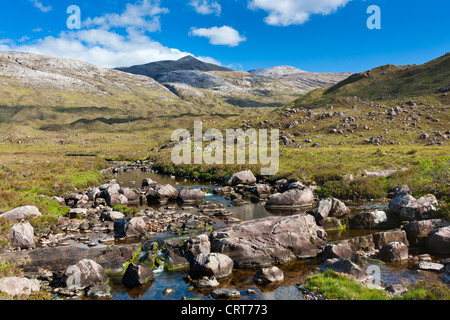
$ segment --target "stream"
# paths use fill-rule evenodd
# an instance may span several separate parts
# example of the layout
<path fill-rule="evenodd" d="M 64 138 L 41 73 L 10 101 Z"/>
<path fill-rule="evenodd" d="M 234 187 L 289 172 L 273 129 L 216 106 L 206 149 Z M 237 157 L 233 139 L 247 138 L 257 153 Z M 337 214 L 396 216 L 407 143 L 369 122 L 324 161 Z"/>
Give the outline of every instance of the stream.
<path fill-rule="evenodd" d="M 317 259 L 306 259 L 308 260 L 294 261 L 278 266 L 284 273 L 284 280 L 276 285 L 259 286 L 254 283 L 253 277 L 258 270 L 244 270 L 234 269 L 231 276 L 220 281 L 220 287 L 231 287 L 240 291 L 242 300 L 305 300 L 297 287 L 308 276 L 317 272 L 316 267 L 322 262 Z M 184 280 L 187 270 L 171 272 L 167 271 L 161 267 L 155 271 L 156 279 L 147 285 L 132 289 L 125 288 L 122 284 L 121 277 L 110 277 L 112 300 L 179 300 L 184 298 L 191 299 L 212 299 L 209 295 L 212 290 L 200 290 L 190 288 L 189 282 Z M 439 273 L 429 272 L 417 272 L 409 260 L 401 263 L 385 263 L 377 260 L 372 263 L 377 265 L 381 271 L 381 282 L 388 284 L 406 284 L 420 280 L 440 282 Z M 175 188 L 188 187 L 198 188 L 205 187 L 221 187 L 215 184 L 188 180 L 155 173 L 143 172 L 138 170 L 116 173 L 116 180 L 122 186 L 132 188 L 139 187 L 144 178 L 149 178 L 162 184 L 172 184 Z M 281 212 L 270 212 L 258 203 L 251 203 L 240 206 L 231 206 L 231 201 L 212 193 L 207 192 L 206 200 L 226 205 L 233 216 L 243 221 L 267 217 Z M 346 230 L 340 231 L 328 231 L 329 242 L 336 241 L 379 232 L 380 230 Z M 365 209 L 374 208 L 383 209 L 387 203 L 375 202 L 347 202 L 346 205 L 355 213 Z M 175 237 L 172 234 L 157 234 L 149 240 L 153 241 Z M 423 253 L 411 248 L 410 254 L 417 255 Z M 181 205 L 174 203 L 169 203 L 178 210 L 182 210 Z M 299 212 L 285 211 L 280 214 L 289 215 Z M 431 257 L 433 261 L 439 261 L 439 258 Z M 170 294 L 166 293 L 168 288 L 172 289 Z M 141 209 L 148 208 L 146 204 Z"/>

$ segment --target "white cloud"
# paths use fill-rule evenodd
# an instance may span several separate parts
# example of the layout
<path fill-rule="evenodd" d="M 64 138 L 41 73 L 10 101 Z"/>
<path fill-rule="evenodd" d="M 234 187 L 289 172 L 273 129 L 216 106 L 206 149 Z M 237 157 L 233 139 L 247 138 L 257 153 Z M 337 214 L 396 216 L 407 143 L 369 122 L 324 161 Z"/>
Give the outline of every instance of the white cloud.
<path fill-rule="evenodd" d="M 212 0 L 191 0 L 189 4 L 190 6 L 194 7 L 196 12 L 200 14 L 206 15 L 215 13 L 219 17 L 221 13 L 221 8 L 220 4 L 216 1 Z"/>
<path fill-rule="evenodd" d="M 277 1 L 269 0 L 250 0 L 249 5 L 249 9 L 261 9 L 266 11 L 270 14 L 265 18 L 265 22 L 270 25 L 280 26 L 297 25 L 302 24 L 309 20 L 310 16 L 316 14 L 328 15 L 336 11 L 340 7 L 345 6 L 350 0 L 275 0 Z"/>
<path fill-rule="evenodd" d="M 231 27 L 227 26 L 222 27 L 202 28 L 192 28 L 189 35 L 194 36 L 205 37 L 209 39 L 210 43 L 214 45 L 226 45 L 232 47 L 238 46 L 241 42 L 246 41 L 246 38 L 240 35 L 238 31 Z"/>
<path fill-rule="evenodd" d="M 165 14 L 169 12 L 169 9 L 160 7 L 160 0 L 142 0 L 134 4 L 127 3 L 126 10 L 121 14 L 113 13 L 109 13 L 102 16 L 101 17 L 89 18 L 84 22 L 84 26 L 88 28 L 93 27 L 99 27 L 104 29 L 119 28 L 137 28 L 145 31 L 152 32 L 159 31 L 161 27 L 159 18 L 161 14 Z"/>
<path fill-rule="evenodd" d="M 0 51 L 19 51 L 82 60 L 100 66 L 109 68 L 130 66 L 163 60 L 177 60 L 191 53 L 168 47 L 152 39 L 145 33 L 160 30 L 159 15 L 169 12 L 166 8 L 161 8 L 158 0 L 141 0 L 134 4 L 128 4 L 122 14 L 112 13 L 86 20 L 81 30 L 62 31 L 58 36 L 50 36 L 33 41 L 26 44 L 19 44 L 7 39 L 0 40 Z M 215 59 L 201 56 L 201 60 L 220 64 Z"/>
<path fill-rule="evenodd" d="M 50 12 L 48 11 L 52 10 L 52 6 L 45 6 L 38 0 L 30 0 L 36 8 L 40 9 L 43 12 Z"/>

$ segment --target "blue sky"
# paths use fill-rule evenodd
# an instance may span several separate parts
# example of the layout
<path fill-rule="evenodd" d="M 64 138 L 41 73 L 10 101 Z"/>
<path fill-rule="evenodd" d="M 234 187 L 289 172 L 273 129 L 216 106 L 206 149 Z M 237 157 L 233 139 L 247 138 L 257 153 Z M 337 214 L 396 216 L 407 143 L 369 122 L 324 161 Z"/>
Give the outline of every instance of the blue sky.
<path fill-rule="evenodd" d="M 0 50 L 13 50 L 31 52 L 78 59 L 107 67 L 126 66 L 168 59 L 175 60 L 189 54 L 209 62 L 215 62 L 234 69 L 247 71 L 256 68 L 263 68 L 281 65 L 290 65 L 307 71 L 322 72 L 358 72 L 386 64 L 420 64 L 438 57 L 450 51 L 450 1 L 446 0 L 366 0 L 140 0 L 17 0 L 2 2 L 0 13 Z M 82 26 L 80 30 L 67 28 L 67 9 L 71 4 L 80 7 Z M 365 22 L 372 15 L 367 13 L 369 5 L 377 5 L 381 11 L 381 29 L 370 30 Z"/>

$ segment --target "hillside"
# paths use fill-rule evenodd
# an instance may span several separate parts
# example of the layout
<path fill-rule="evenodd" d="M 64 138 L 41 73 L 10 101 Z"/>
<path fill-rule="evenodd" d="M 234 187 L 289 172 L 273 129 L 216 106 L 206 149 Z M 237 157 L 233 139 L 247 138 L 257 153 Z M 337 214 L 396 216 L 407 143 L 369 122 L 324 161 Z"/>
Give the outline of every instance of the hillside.
<path fill-rule="evenodd" d="M 319 107 L 328 103 L 336 103 L 344 97 L 356 97 L 375 101 L 380 100 L 410 99 L 421 97 L 427 100 L 446 100 L 446 96 L 441 96 L 450 86 L 450 53 L 421 65 L 407 65 L 403 66 L 387 65 L 372 69 L 365 72 L 355 74 L 327 89 L 319 89 L 311 92 L 300 98 L 290 105 L 298 107 Z"/>

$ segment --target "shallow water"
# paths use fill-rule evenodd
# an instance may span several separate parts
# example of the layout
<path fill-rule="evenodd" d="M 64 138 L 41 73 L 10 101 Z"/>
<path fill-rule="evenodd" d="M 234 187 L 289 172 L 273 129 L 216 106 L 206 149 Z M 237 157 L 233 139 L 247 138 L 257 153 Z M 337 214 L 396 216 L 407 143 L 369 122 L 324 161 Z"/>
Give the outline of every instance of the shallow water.
<path fill-rule="evenodd" d="M 235 269 L 230 277 L 219 281 L 222 287 L 232 287 L 240 291 L 242 300 L 304 300 L 296 285 L 304 281 L 306 277 L 316 272 L 316 268 L 321 262 L 317 259 L 308 259 L 300 261 L 295 261 L 279 266 L 284 273 L 285 279 L 276 285 L 266 286 L 259 286 L 254 283 L 253 277 L 258 270 L 241 270 Z M 210 294 L 212 290 L 189 290 L 190 284 L 183 279 L 189 270 L 170 272 L 160 269 L 155 272 L 156 280 L 150 284 L 134 289 L 127 289 L 121 283 L 121 277 L 112 277 L 110 282 L 112 289 L 113 300 L 179 300 L 183 298 L 192 299 L 211 299 Z M 371 263 L 379 268 L 381 281 L 387 283 L 408 283 L 420 280 L 439 282 L 439 274 L 432 272 L 417 272 L 412 264 L 408 262 L 390 264 L 378 262 Z M 169 183 L 177 187 L 191 187 L 214 186 L 214 184 L 169 177 L 161 174 L 142 172 L 137 170 L 117 174 L 117 180 L 120 184 L 131 188 L 139 186 L 144 178 L 148 178 L 163 184 Z M 267 217 L 273 215 L 289 215 L 299 213 L 294 211 L 284 211 L 272 212 L 267 210 L 258 203 L 251 203 L 241 206 L 231 206 L 231 201 L 214 194 L 207 194 L 206 200 L 224 204 L 234 217 L 244 221 Z M 380 232 L 377 230 L 345 230 L 341 231 L 328 231 L 329 241 L 335 241 Z M 363 210 L 376 208 L 382 210 L 387 204 L 379 202 L 354 202 L 347 204 L 353 213 Z M 168 234 L 159 234 L 153 240 L 159 240 L 173 236 Z M 163 292 L 167 288 L 171 288 L 175 291 L 167 296 Z M 176 206 L 181 210 L 180 205 L 171 202 L 170 206 Z M 248 294 L 246 289 L 252 289 L 255 294 Z"/>

